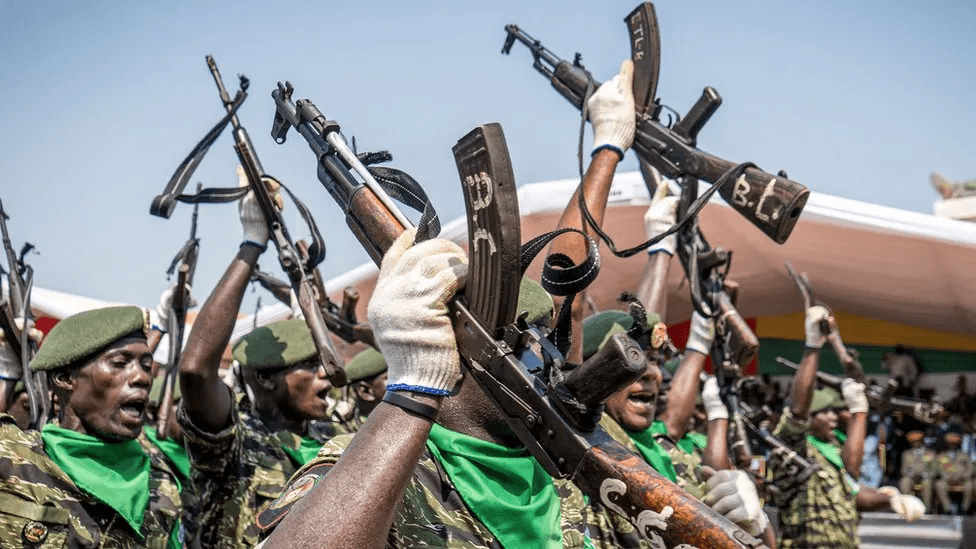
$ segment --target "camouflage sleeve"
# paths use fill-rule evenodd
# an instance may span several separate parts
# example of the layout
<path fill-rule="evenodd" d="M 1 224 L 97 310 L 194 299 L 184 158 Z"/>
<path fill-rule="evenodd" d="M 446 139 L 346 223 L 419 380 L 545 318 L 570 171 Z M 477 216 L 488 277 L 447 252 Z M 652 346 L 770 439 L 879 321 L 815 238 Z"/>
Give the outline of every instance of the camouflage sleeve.
<path fill-rule="evenodd" d="M 779 422 L 773 432 L 773 436 L 777 437 L 793 450 L 801 455 L 806 456 L 807 452 L 806 438 L 809 433 L 809 421 L 796 418 L 788 407 L 785 407 Z"/>
<path fill-rule="evenodd" d="M 214 433 L 207 432 L 194 425 L 189 418 L 184 408 L 180 405 L 177 415 L 177 419 L 183 430 L 185 443 L 192 467 L 196 471 L 208 475 L 219 475 L 227 471 L 230 465 L 239 462 L 242 443 L 242 424 L 236 406 L 232 408 L 230 426 L 220 432 Z"/>

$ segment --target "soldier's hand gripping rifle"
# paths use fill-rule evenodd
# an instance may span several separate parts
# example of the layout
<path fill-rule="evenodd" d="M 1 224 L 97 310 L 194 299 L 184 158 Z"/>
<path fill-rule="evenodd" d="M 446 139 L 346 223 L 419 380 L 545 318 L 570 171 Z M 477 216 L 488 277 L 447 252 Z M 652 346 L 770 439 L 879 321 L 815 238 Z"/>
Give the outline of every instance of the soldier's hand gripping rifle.
<path fill-rule="evenodd" d="M 30 297 L 33 280 L 33 269 L 23 259 L 35 247 L 29 243 L 25 243 L 19 255 L 15 251 L 10 239 L 6 222 L 8 218 L 0 200 L 0 230 L 8 268 L 5 274 L 0 267 L 0 276 L 6 274 L 9 295 L 0 308 L 0 329 L 14 353 L 19 357 L 22 369 L 21 377 L 28 395 L 30 412 L 29 427 L 33 429 L 40 429 L 47 421 L 50 406 L 46 378 L 42 372 L 35 373 L 30 370 L 29 363 L 37 351 L 37 342 L 29 336 L 34 327 L 34 322 L 30 307 Z"/>
<path fill-rule="evenodd" d="M 169 338 L 168 360 L 163 379 L 163 386 L 157 410 L 156 430 L 159 437 L 165 439 L 170 438 L 169 425 L 185 331 L 187 310 L 191 306 L 189 290 L 192 286 L 199 253 L 200 240 L 196 235 L 199 208 L 199 204 L 195 204 L 191 219 L 190 237 L 174 258 L 167 272 L 169 276 L 175 272 L 177 280 L 174 287 L 171 305 L 168 314 L 166 327 Z"/>
<path fill-rule="evenodd" d="M 848 350 L 841 339 L 839 331 L 831 329 L 827 320 L 821 320 L 820 325 L 821 331 L 829 342 L 845 372 L 845 376 L 851 378 L 860 383 L 866 383 L 863 367 L 855 355 Z M 824 302 L 818 299 L 805 272 L 798 274 L 790 262 L 786 262 L 785 266 L 804 300 L 805 311 L 812 306 L 819 305 L 831 310 Z"/>
<path fill-rule="evenodd" d="M 918 399 L 892 396 L 898 384 L 893 380 L 889 380 L 888 386 L 884 387 L 873 384 L 867 386 L 865 392 L 870 408 L 882 415 L 897 411 L 903 413 L 929 425 L 934 425 L 942 419 L 945 411 L 943 406 L 936 402 L 929 402 Z M 818 382 L 827 387 L 840 391 L 844 377 L 838 376 L 818 370 L 816 374 Z M 782 357 L 776 357 L 777 362 L 793 370 L 797 370 L 799 365 Z"/>
<path fill-rule="evenodd" d="M 519 282 L 525 265 L 520 262 L 517 200 L 510 162 L 498 124 L 481 126 L 460 140 L 454 150 L 467 206 L 470 261 L 465 293 L 452 301 L 450 309 L 463 366 L 505 414 L 513 432 L 552 477 L 569 477 L 594 500 L 629 519 L 659 547 L 675 547 L 682 543 L 702 548 L 759 547 L 761 543 L 659 475 L 640 458 L 613 441 L 597 426 L 600 404 L 616 390 L 642 374 L 646 364 L 642 350 L 622 333 L 605 346 L 602 353 L 566 375 L 562 373 L 563 358 L 547 338 L 516 315 Z M 293 86 L 287 82 L 272 93 L 277 108 L 272 135 L 280 144 L 291 126 L 297 129 L 316 156 L 319 180 L 336 200 L 355 235 L 378 265 L 386 249 L 410 224 L 348 148 L 335 121 L 326 119 L 309 100 L 292 101 Z M 558 396 L 549 376 L 558 377 L 563 394 Z M 602 375 L 590 375 L 599 368 Z"/>
<path fill-rule="evenodd" d="M 208 55 L 207 62 L 219 92 L 220 97 L 230 117 L 234 139 L 234 148 L 248 181 L 249 187 L 254 193 L 267 222 L 270 236 L 278 251 L 279 263 L 287 275 L 313 339 L 319 359 L 332 383 L 337 386 L 345 385 L 346 377 L 330 338 L 327 325 L 319 308 L 315 288 L 309 272 L 324 256 L 324 249 L 319 242 L 313 243 L 312 257 L 307 263 L 303 261 L 285 226 L 283 218 L 264 182 L 267 177 L 261 165 L 247 133 L 234 113 L 235 108 L 245 97 L 249 82 L 246 77 L 240 75 L 240 89 L 233 101 L 226 90 L 213 57 Z M 311 224 L 311 217 L 305 214 L 305 219 Z M 304 206 L 299 205 L 300 210 L 304 210 Z M 317 235 L 317 230 L 313 230 L 313 235 Z"/>
<path fill-rule="evenodd" d="M 638 108 L 636 133 L 632 147 L 640 159 L 658 170 L 662 175 L 674 179 L 687 176 L 721 185 L 718 191 L 732 207 L 776 242 L 783 243 L 789 236 L 807 200 L 809 192 L 805 187 L 783 176 L 774 176 L 748 164 L 739 165 L 697 149 L 688 135 L 697 132 L 690 115 L 668 128 L 660 120 L 660 105 L 653 105 L 656 82 L 656 73 L 646 75 L 654 81 L 649 85 L 635 77 L 635 102 Z M 505 27 L 507 37 L 502 52 L 508 54 L 516 40 L 529 48 L 533 57 L 533 66 L 548 79 L 559 93 L 578 109 L 582 108 L 589 93 L 600 85 L 583 66 L 578 54 L 573 62 L 561 59 L 513 23 Z M 631 28 L 632 48 L 644 58 L 650 59 L 657 55 L 658 33 L 652 5 L 646 1 L 627 18 Z M 704 93 L 718 99 L 718 94 L 711 88 L 706 88 Z M 641 72 L 639 59 L 636 64 L 635 76 Z M 646 87 L 638 89 L 636 83 Z"/>

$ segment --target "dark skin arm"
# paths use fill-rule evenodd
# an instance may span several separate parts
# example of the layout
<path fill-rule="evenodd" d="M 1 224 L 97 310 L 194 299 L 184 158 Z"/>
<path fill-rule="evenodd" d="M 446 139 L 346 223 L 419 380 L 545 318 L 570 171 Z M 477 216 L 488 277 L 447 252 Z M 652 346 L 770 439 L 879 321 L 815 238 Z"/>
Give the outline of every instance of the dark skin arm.
<path fill-rule="evenodd" d="M 890 509 L 890 496 L 876 489 L 867 486 L 861 485 L 858 493 L 856 497 L 856 506 L 857 510 L 862 512 L 869 511 L 886 510 Z"/>
<path fill-rule="evenodd" d="M 582 182 L 583 196 L 590 214 L 596 223 L 602 225 L 612 181 L 616 167 L 621 159 L 616 152 L 602 148 L 594 154 Z M 557 237 L 549 246 L 548 253 L 563 253 L 577 265 L 586 259 L 587 245 L 585 239 L 580 234 L 570 233 Z M 582 364 L 582 323 L 585 295 L 578 295 L 572 304 L 572 346 L 566 358 L 569 363 Z M 558 222 L 557 229 L 568 228 L 576 228 L 592 234 L 578 206 L 578 189 L 573 195 Z"/>
<path fill-rule="evenodd" d="M 820 349 L 805 348 L 804 353 L 793 381 L 791 412 L 794 417 L 800 420 L 806 420 L 809 414 L 816 382 L 816 373 L 819 365 Z"/>
<path fill-rule="evenodd" d="M 867 425 L 867 413 L 862 412 L 860 413 L 852 414 L 847 427 L 847 438 L 841 451 L 841 456 L 846 469 L 855 479 L 860 477 L 860 473 L 864 454 L 864 443 L 866 435 Z"/>
<path fill-rule="evenodd" d="M 369 416 L 335 466 L 309 493 L 298 502 L 267 539 L 265 549 L 319 549 L 325 547 L 351 547 L 384 548 L 392 522 L 394 511 L 423 451 L 432 424 L 430 420 L 406 412 L 382 401 Z M 443 398 L 413 393 L 413 398 L 439 408 Z M 389 497 L 376 497 L 380 493 Z"/>
<path fill-rule="evenodd" d="M 666 424 L 669 436 L 674 440 L 678 440 L 685 435 L 688 423 L 693 413 L 700 386 L 700 375 L 703 370 L 706 356 L 696 351 L 687 350 L 672 379 L 668 395 Z M 709 445 L 712 438 L 709 433 Z"/>
<path fill-rule="evenodd" d="M 234 402 L 231 393 L 219 377 L 219 368 L 222 356 L 229 342 L 244 293 L 261 251 L 256 246 L 246 245 L 241 247 L 237 255 L 199 312 L 181 356 L 179 374 L 182 393 L 182 404 L 194 425 L 209 432 L 217 432 L 229 426 Z"/>
<path fill-rule="evenodd" d="M 731 469 L 731 462 L 729 458 L 727 442 L 728 419 L 723 419 L 710 420 L 707 425 L 707 444 L 702 455 L 702 464 L 717 470 Z"/>
<path fill-rule="evenodd" d="M 658 313 L 661 317 L 661 321 L 666 324 L 666 313 L 668 293 L 667 288 L 667 277 L 669 272 L 672 256 L 664 252 L 657 252 L 648 256 L 648 261 L 645 266 L 643 277 L 637 291 L 636 296 L 645 307 L 647 311 Z"/>

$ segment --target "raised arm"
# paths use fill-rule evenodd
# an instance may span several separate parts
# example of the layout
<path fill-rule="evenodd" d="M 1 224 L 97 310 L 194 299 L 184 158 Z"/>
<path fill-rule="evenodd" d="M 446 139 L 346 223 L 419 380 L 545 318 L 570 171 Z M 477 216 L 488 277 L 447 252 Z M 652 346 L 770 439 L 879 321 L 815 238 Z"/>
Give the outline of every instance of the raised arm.
<path fill-rule="evenodd" d="M 821 320 L 828 320 L 830 324 L 834 322 L 827 309 L 821 306 L 813 306 L 806 310 L 805 323 L 806 340 L 804 353 L 793 381 L 791 411 L 792 415 L 799 420 L 806 420 L 809 415 L 812 399 L 816 384 L 816 373 L 819 366 L 820 351 L 826 338 L 821 328 Z"/>
<path fill-rule="evenodd" d="M 623 63 L 619 74 L 601 86 L 587 103 L 594 136 L 594 145 L 591 162 L 584 176 L 581 187 L 587 207 L 596 223 L 602 225 L 612 181 L 616 167 L 632 144 L 635 128 L 635 114 L 632 87 L 633 63 L 629 59 Z M 571 232 L 556 238 L 549 247 L 549 254 L 563 254 L 578 265 L 586 259 L 587 245 L 583 236 Z M 568 363 L 582 364 L 582 333 L 583 295 L 574 300 L 572 310 L 572 347 L 567 357 Z M 559 220 L 557 228 L 575 228 L 590 233 L 579 207 L 579 188 L 574 194 Z"/>
<path fill-rule="evenodd" d="M 394 511 L 425 447 L 425 443 L 445 395 L 451 392 L 461 377 L 454 332 L 447 311 L 447 302 L 464 283 L 467 269 L 466 257 L 461 249 L 449 241 L 436 239 L 411 247 L 416 230 L 409 230 L 397 239 L 385 257 L 368 311 L 369 319 L 388 366 L 387 396 L 373 411 L 329 473 L 290 511 L 266 541 L 264 549 L 297 549 L 329 547 L 384 547 L 392 523 Z M 391 393 L 420 405 L 429 415 L 408 411 L 389 401 Z"/>
<path fill-rule="evenodd" d="M 229 426 L 234 401 L 232 395 L 219 376 L 219 368 L 222 356 L 230 340 L 244 294 L 260 254 L 266 249 L 269 238 L 269 230 L 252 191 L 241 200 L 239 209 L 243 232 L 242 243 L 238 252 L 213 291 L 200 310 L 189 335 L 180 360 L 179 373 L 182 395 L 182 405 L 193 424 L 209 432 L 217 432 Z"/>

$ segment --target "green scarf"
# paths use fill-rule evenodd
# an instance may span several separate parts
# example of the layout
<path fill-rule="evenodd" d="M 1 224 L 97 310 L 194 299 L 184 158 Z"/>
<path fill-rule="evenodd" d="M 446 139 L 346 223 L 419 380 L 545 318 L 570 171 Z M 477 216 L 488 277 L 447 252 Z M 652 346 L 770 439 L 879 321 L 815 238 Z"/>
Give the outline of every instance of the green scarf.
<path fill-rule="evenodd" d="M 562 534 L 560 522 L 560 501 L 551 478 L 525 449 L 512 449 L 454 432 L 434 423 L 426 444 L 428 449 L 441 465 L 474 515 L 495 535 L 502 547 L 511 548 L 527 547 L 557 549 L 562 548 Z"/>
<path fill-rule="evenodd" d="M 653 425 L 641 433 L 636 433 L 628 431 L 626 432 L 647 462 L 658 472 L 673 482 L 676 482 L 677 476 L 671 459 L 666 450 L 660 446 L 654 437 L 655 432 L 660 433 Z"/>
<path fill-rule="evenodd" d="M 840 454 L 840 448 L 829 441 L 824 441 L 812 435 L 807 435 L 807 439 L 821 455 L 822 455 L 833 465 L 839 470 L 852 493 L 856 495 L 859 491 L 859 487 L 857 483 L 846 469 Z"/>
<path fill-rule="evenodd" d="M 180 443 L 171 439 L 160 439 L 155 428 L 146 425 L 144 432 L 146 436 L 166 457 L 176 470 L 178 477 L 178 481 L 187 481 L 190 477 L 190 463 L 188 455 L 184 446 Z M 178 483 L 182 490 L 182 482 Z"/>
<path fill-rule="evenodd" d="M 290 446 L 286 444 L 282 444 L 282 450 L 297 463 L 301 466 L 303 466 L 317 456 L 319 451 L 323 445 L 322 443 L 310 438 L 302 436 L 298 437 L 300 441 L 297 447 Z"/>
<path fill-rule="evenodd" d="M 120 442 L 107 442 L 99 438 L 48 424 L 42 428 L 41 435 L 48 455 L 81 490 L 118 512 L 139 536 L 150 497 L 150 459 L 136 439 Z"/>
<path fill-rule="evenodd" d="M 704 449 L 707 445 L 707 436 L 697 432 L 688 432 L 677 442 L 677 446 L 683 451 L 688 454 L 694 454 L 697 450 Z"/>

